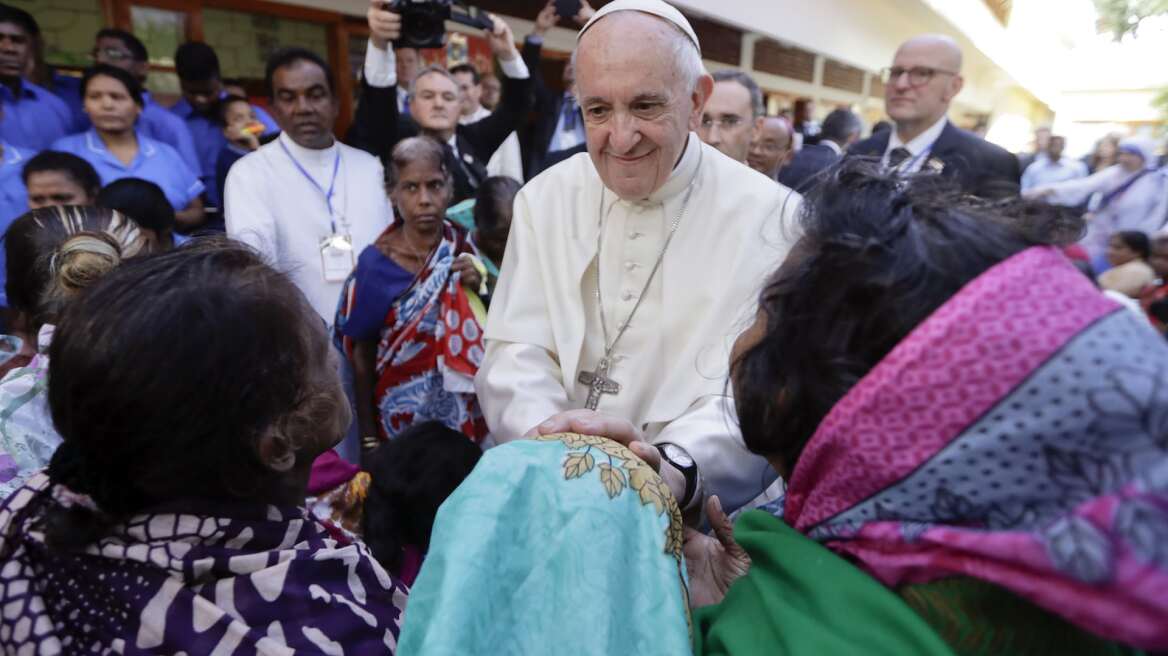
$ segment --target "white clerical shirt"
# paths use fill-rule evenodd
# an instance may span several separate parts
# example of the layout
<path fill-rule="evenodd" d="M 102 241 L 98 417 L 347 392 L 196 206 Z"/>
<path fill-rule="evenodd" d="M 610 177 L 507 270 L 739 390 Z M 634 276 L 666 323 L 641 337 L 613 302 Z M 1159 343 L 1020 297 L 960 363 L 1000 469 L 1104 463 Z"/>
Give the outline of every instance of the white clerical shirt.
<path fill-rule="evenodd" d="M 487 164 L 487 172 L 489 176 L 505 176 L 510 177 L 521 183 L 525 180 L 523 171 L 521 151 L 517 132 L 512 132 L 491 157 Z M 460 118 L 460 124 L 467 125 L 483 119 L 491 115 L 491 111 L 480 105 L 476 111 L 467 116 Z"/>
<path fill-rule="evenodd" d="M 613 340 L 638 300 L 690 187 L 689 207 L 627 331 L 616 346 L 609 377 L 621 384 L 620 394 L 600 396 L 598 411 L 630 420 L 656 444 L 673 443 L 685 449 L 697 463 L 708 493 L 718 494 L 730 510 L 758 495 L 776 476 L 764 460 L 746 451 L 737 428 L 734 407 L 726 386 L 730 348 L 735 338 L 753 319 L 760 289 L 788 252 L 800 199 L 795 193 L 700 142 L 692 133 L 680 162 L 662 188 L 640 202 L 625 201 L 605 189 L 587 153 L 578 154 L 535 177 L 517 195 L 508 245 L 486 328 L 487 352 L 475 386 L 489 426 L 498 443 L 516 439 L 554 413 L 584 407 L 590 388 L 577 380 L 580 372 L 592 372 L 606 350 L 595 291 L 598 265 L 609 339 Z M 604 244 L 597 259 L 598 234 Z"/>
<path fill-rule="evenodd" d="M 257 249 L 270 264 L 290 277 L 328 325 L 333 323 L 343 282 L 325 280 L 320 243 L 336 231 L 351 236 L 354 260 L 392 222 L 392 212 L 384 188 L 383 169 L 378 159 L 364 152 L 336 142 L 327 149 L 315 150 L 301 147 L 284 133 L 279 138 L 239 160 L 230 170 L 225 186 L 225 222 L 228 236 L 246 243 Z M 340 157 L 330 211 L 324 195 L 331 185 L 338 152 Z M 310 175 L 315 184 L 304 177 Z"/>

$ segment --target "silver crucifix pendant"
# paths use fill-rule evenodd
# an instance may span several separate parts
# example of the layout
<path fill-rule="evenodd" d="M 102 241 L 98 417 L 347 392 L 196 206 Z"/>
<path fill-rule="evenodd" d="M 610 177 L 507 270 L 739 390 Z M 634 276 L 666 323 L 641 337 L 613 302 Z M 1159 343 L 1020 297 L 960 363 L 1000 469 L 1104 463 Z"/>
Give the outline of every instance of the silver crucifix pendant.
<path fill-rule="evenodd" d="M 577 381 L 589 387 L 589 393 L 585 405 L 588 410 L 596 410 L 598 406 L 601 396 L 606 394 L 613 395 L 619 394 L 621 388 L 620 384 L 608 377 L 610 362 L 607 357 L 601 359 L 593 372 L 581 371 Z"/>

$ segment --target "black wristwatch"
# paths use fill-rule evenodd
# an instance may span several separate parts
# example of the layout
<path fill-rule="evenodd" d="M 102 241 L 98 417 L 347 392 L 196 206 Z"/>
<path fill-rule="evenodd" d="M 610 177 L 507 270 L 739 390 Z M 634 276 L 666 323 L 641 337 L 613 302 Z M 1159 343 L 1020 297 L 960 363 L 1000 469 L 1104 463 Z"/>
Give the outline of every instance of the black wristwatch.
<path fill-rule="evenodd" d="M 692 503 L 698 487 L 698 469 L 695 462 L 685 449 L 675 444 L 666 443 L 657 446 L 662 457 L 683 474 L 685 481 L 685 489 L 683 497 L 679 505 L 684 512 Z"/>

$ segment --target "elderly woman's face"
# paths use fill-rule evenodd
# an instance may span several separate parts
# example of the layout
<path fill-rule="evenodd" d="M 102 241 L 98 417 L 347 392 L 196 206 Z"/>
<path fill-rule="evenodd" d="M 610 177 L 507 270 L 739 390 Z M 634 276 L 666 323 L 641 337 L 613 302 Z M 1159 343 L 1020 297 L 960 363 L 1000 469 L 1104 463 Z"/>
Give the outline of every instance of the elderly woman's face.
<path fill-rule="evenodd" d="M 674 56 L 678 36 L 671 33 L 672 28 L 662 20 L 638 12 L 625 11 L 615 13 L 601 20 L 582 37 L 577 53 L 576 72 L 577 96 L 584 115 L 588 151 L 605 186 L 627 201 L 645 199 L 665 183 L 684 150 L 690 130 L 696 127 L 711 85 L 708 77 L 695 90 L 691 89 Z"/>
<path fill-rule="evenodd" d="M 396 184 L 389 195 L 407 227 L 422 232 L 430 232 L 440 228 L 452 193 L 451 182 L 435 162 L 416 160 L 399 169 Z"/>

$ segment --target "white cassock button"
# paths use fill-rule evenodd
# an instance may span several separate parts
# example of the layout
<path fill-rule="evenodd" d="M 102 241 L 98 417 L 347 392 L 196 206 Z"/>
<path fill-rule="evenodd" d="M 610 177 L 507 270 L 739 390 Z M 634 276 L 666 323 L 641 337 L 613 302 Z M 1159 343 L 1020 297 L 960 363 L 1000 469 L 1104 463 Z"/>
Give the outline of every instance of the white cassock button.
<path fill-rule="evenodd" d="M 625 264 L 625 269 L 631 272 L 638 268 L 639 265 L 636 263 L 628 260 Z"/>
<path fill-rule="evenodd" d="M 621 296 L 622 300 L 626 301 L 626 302 L 634 300 L 637 295 L 630 291 L 624 291 Z"/>

